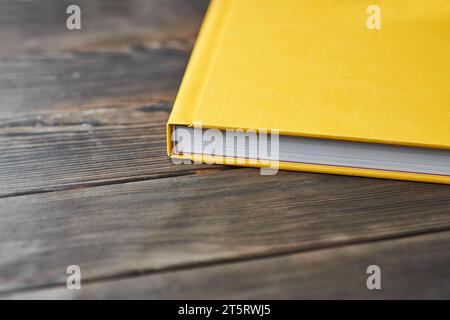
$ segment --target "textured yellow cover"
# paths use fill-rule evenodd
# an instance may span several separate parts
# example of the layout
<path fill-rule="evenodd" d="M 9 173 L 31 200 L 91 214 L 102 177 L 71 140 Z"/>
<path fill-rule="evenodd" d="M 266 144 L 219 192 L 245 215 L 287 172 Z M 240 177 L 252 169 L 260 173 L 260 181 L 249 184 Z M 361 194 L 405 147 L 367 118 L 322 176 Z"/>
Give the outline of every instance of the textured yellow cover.
<path fill-rule="evenodd" d="M 168 123 L 168 153 L 171 153 L 171 131 L 174 124 L 191 126 L 195 121 L 201 121 L 204 128 L 233 129 L 278 129 L 280 134 L 346 140 L 450 149 L 450 0 L 415 1 L 411 0 L 379 0 L 375 3 L 381 8 L 381 30 L 369 30 L 366 26 L 368 15 L 365 10 L 373 1 L 347 0 L 213 0 L 206 16 Z M 450 183 L 450 177 L 420 174 L 302 164 L 281 163 L 280 168 L 285 169 L 445 183 Z"/>

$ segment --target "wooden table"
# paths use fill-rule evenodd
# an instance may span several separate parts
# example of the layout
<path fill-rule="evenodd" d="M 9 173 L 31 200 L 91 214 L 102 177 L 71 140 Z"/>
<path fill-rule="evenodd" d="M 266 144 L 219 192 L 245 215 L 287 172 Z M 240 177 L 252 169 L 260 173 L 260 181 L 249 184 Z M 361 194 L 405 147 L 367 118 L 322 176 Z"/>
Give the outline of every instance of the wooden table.
<path fill-rule="evenodd" d="M 450 298 L 450 186 L 282 171 L 277 176 L 260 176 L 257 169 L 200 165 L 174 165 L 165 154 L 165 125 L 207 5 L 205 0 L 113 1 L 78 0 L 82 10 L 82 31 L 68 31 L 65 24 L 67 7 L 72 1 L 55 0 L 25 1 L 5 0 L 0 3 L 0 284 L 0 298 L 356 298 Z M 367 290 L 368 265 L 380 265 L 382 276 L 382 290 Z M 68 265 L 78 265 L 81 269 L 81 290 L 67 290 Z"/>

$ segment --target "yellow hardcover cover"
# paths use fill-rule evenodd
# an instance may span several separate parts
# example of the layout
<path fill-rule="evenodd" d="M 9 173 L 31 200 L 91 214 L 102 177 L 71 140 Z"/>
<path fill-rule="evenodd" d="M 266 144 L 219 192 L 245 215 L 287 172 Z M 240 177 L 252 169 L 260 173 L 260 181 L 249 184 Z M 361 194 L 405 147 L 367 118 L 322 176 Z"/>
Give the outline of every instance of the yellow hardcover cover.
<path fill-rule="evenodd" d="M 373 1 L 343 0 L 212 0 L 204 21 L 168 123 L 168 154 L 172 156 L 171 136 L 173 125 L 191 126 L 196 122 L 201 122 L 204 128 L 231 129 L 277 129 L 281 134 L 288 135 L 445 149 L 450 149 L 450 0 L 415 1 L 411 0 L 377 0 L 376 4 L 380 10 L 381 29 L 372 30 L 367 27 L 368 9 Z M 423 174 L 293 163 L 279 163 L 282 169 L 445 183 L 450 183 L 450 177 Z"/>

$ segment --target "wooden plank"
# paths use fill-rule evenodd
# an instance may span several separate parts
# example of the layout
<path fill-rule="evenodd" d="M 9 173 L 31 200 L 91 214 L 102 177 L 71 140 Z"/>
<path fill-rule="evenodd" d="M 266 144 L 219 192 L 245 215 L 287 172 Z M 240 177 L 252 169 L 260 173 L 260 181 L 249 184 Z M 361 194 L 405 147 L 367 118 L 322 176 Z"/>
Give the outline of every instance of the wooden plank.
<path fill-rule="evenodd" d="M 89 50 L 126 51 L 133 47 L 150 48 L 169 47 L 178 49 L 191 47 L 203 15 L 208 4 L 208 0 L 104 0 L 100 1 L 80 0 L 74 2 L 70 0 L 41 0 L 27 1 L 3 0 L 0 4 L 0 56 L 15 54 Z M 67 7 L 75 3 L 81 7 L 81 30 L 70 31 L 66 29 Z"/>
<path fill-rule="evenodd" d="M 112 281 L 103 281 L 82 285 L 82 290 L 67 290 L 63 285 L 56 288 L 7 296 L 7 298 L 26 299 L 91 299 L 96 298 L 109 299 L 312 299 L 450 299 L 450 232 L 445 232 L 390 241 L 378 242 L 296 254 L 272 258 L 197 268 Z M 366 274 L 367 266 L 376 264 L 381 268 L 381 290 L 368 290 L 366 284 L 368 274 Z"/>
<path fill-rule="evenodd" d="M 214 166 L 174 165 L 166 155 L 166 139 L 165 126 L 171 107 L 171 102 L 162 100 L 149 100 L 110 105 L 82 106 L 74 109 L 52 113 L 34 114 L 0 121 L 0 198 L 40 192 L 82 187 L 112 183 L 141 180 L 196 173 L 201 170 L 220 170 L 225 167 Z"/>
<path fill-rule="evenodd" d="M 85 280 L 162 270 L 320 248 L 450 229 L 450 190 L 448 186 L 418 183 L 335 176 L 331 175 L 282 172 L 275 176 L 260 176 L 257 169 L 239 169 L 214 174 L 187 176 L 0 199 L 0 292 L 64 283 L 67 265 L 76 264 L 82 268 Z"/>
<path fill-rule="evenodd" d="M 170 49 L 151 49 L 147 51 L 124 53 L 93 53 L 41 54 L 0 58 L 0 119 L 10 119 L 24 114 L 66 110 L 86 104 L 107 104 L 111 105 L 138 99 L 173 99 L 176 93 L 189 56 L 189 51 L 182 51 Z"/>
<path fill-rule="evenodd" d="M 0 35 L 2 39 L 0 46 L 0 118 L 10 118 L 24 113 L 66 109 L 89 103 L 116 103 L 140 98 L 149 99 L 169 97 L 173 99 L 176 93 L 207 4 L 205 0 L 166 0 L 138 1 L 107 0 L 100 2 L 84 0 L 77 3 L 81 6 L 86 25 L 81 31 L 67 31 L 65 25 L 66 7 L 73 2 L 64 0 L 17 1 L 6 0 L 0 3 Z"/>

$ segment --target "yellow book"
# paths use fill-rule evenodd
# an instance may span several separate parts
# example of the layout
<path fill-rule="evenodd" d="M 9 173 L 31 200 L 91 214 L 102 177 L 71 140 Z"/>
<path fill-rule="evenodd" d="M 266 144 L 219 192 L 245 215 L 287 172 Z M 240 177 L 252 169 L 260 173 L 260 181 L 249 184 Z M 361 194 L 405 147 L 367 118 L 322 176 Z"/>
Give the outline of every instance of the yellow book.
<path fill-rule="evenodd" d="M 446 0 L 379 0 L 375 1 L 343 0 L 212 0 L 192 55 L 167 126 L 168 154 L 174 158 L 243 165 L 262 166 L 267 162 L 253 148 L 261 145 L 248 142 L 254 133 L 278 133 L 277 142 L 277 159 L 281 169 L 443 183 L 450 183 L 450 1 Z M 247 140 L 241 147 L 224 142 L 225 147 L 219 151 L 207 147 L 203 136 L 210 129 L 217 129 L 212 135 L 223 133 L 225 141 L 226 129 Z M 186 137 L 181 149 L 180 135 L 187 132 L 193 134 L 198 131 L 201 139 L 191 138 L 192 146 L 188 146 Z M 212 142 L 210 133 L 207 142 Z"/>

